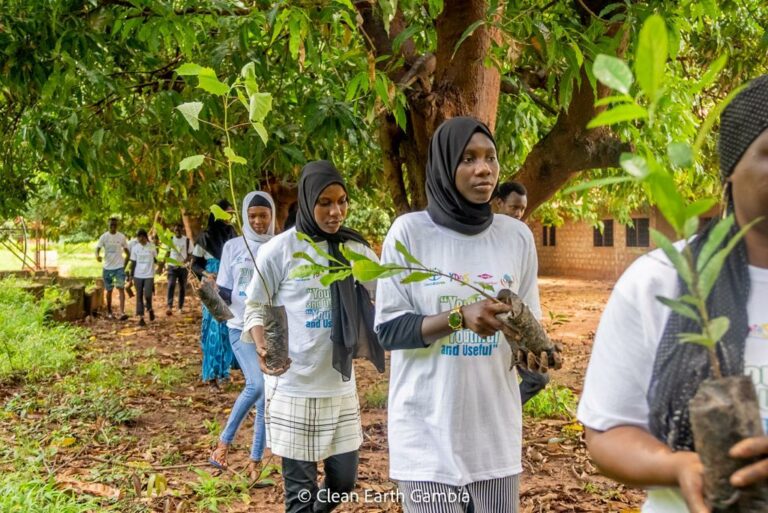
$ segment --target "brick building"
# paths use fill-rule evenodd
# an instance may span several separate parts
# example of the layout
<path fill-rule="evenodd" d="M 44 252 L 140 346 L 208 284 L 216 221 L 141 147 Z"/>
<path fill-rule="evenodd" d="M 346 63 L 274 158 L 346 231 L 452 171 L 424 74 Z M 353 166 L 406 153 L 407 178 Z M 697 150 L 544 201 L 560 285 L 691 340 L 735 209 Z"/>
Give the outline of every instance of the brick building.
<path fill-rule="evenodd" d="M 635 226 L 624 225 L 612 218 L 602 218 L 605 227 L 602 233 L 588 222 L 567 220 L 562 226 L 544 226 L 538 221 L 528 223 L 535 237 L 539 262 L 539 274 L 545 276 L 558 276 L 589 279 L 616 280 L 636 258 L 656 248 L 650 238 L 650 228 L 656 229 L 674 240 L 674 232 L 658 210 L 654 207 L 631 215 Z"/>

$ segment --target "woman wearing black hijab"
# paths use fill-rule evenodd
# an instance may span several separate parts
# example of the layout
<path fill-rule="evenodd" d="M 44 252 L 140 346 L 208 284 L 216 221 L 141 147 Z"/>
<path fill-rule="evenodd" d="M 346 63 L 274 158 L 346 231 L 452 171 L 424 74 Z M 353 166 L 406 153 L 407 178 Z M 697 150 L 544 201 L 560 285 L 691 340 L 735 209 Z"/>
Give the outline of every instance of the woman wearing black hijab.
<path fill-rule="evenodd" d="M 226 322 L 219 322 L 215 320 L 206 307 L 202 306 L 203 313 L 201 331 L 202 365 L 202 380 L 217 386 L 219 381 L 227 380 L 234 358 L 229 341 L 229 334 Z M 217 220 L 212 213 L 209 214 L 207 227 L 199 236 L 194 247 L 192 269 L 199 278 L 215 281 L 219 268 L 223 247 L 227 241 L 237 236 L 235 229 L 228 223 L 222 220 Z M 227 200 L 222 199 L 216 204 L 225 211 L 234 212 L 233 208 Z"/>
<path fill-rule="evenodd" d="M 509 310 L 506 305 L 486 299 L 456 281 L 436 275 L 424 281 L 404 284 L 400 276 L 379 281 L 376 299 L 376 322 L 381 344 L 392 351 L 388 411 L 388 434 L 390 453 L 390 477 L 398 483 L 406 512 L 444 512 L 465 511 L 470 502 L 476 513 L 509 513 L 517 511 L 522 437 L 522 406 L 517 374 L 509 369 L 513 354 L 499 331 L 501 325 L 494 315 Z M 499 174 L 495 143 L 487 126 L 473 118 L 459 117 L 444 122 L 432 136 L 427 163 L 427 210 L 400 216 L 391 227 L 383 245 L 382 262 L 408 265 L 404 256 L 397 249 L 398 241 L 423 264 L 471 283 L 481 282 L 492 294 L 505 287 L 519 295 L 536 316 L 540 317 L 535 244 L 528 226 L 510 216 L 492 214 L 490 202 Z"/>
<path fill-rule="evenodd" d="M 688 406 L 699 385 L 710 376 L 708 351 L 701 345 L 680 342 L 678 334 L 701 331 L 694 321 L 672 312 L 655 298 L 677 297 L 686 293 L 685 285 L 661 249 L 637 259 L 616 284 L 598 326 L 578 412 L 579 419 L 585 426 L 586 439 L 591 456 L 606 474 L 621 482 L 650 488 L 643 512 L 706 513 L 710 511 L 702 496 L 702 465 L 693 442 Z M 724 188 L 724 213 L 736 215 L 729 235 L 718 247 L 706 248 L 713 233 L 713 222 L 689 244 L 696 257 L 704 251 L 719 251 L 738 230 L 755 219 L 762 218 L 728 256 L 706 303 L 710 318 L 725 316 L 730 320 L 729 328 L 717 345 L 718 358 L 724 376 L 750 374 L 756 388 L 763 425 L 768 427 L 768 331 L 768 213 L 768 74 L 755 79 L 726 106 L 721 116 L 719 141 L 720 173 Z M 745 440 L 731 448 L 730 457 L 751 459 L 753 464 L 731 475 L 731 485 L 741 487 L 768 479 L 768 436 Z"/>
<path fill-rule="evenodd" d="M 363 323 L 366 305 L 359 301 L 361 291 L 351 276 L 328 286 L 322 284 L 319 275 L 303 278 L 289 278 L 291 271 L 307 262 L 292 255 L 303 251 L 318 262 L 327 264 L 328 260 L 316 252 L 311 245 L 297 237 L 297 231 L 310 237 L 319 247 L 337 259 L 342 260 L 341 245 L 376 260 L 375 255 L 361 235 L 343 225 L 348 210 L 348 197 L 343 178 L 329 161 L 315 161 L 305 165 L 299 182 L 298 215 L 295 227 L 277 236 L 262 246 L 256 258 L 260 276 L 255 276 L 248 290 L 243 339 L 249 334 L 256 344 L 264 374 L 267 401 L 266 416 L 268 444 L 273 454 L 282 456 L 287 513 L 330 511 L 336 507 L 339 495 L 354 490 L 362 432 L 352 358 L 358 351 L 365 336 Z M 266 366 L 264 332 L 261 309 L 267 303 L 284 306 L 287 318 L 290 364 L 284 369 L 272 369 Z M 316 484 L 318 460 L 324 460 L 325 480 L 320 490 Z"/>

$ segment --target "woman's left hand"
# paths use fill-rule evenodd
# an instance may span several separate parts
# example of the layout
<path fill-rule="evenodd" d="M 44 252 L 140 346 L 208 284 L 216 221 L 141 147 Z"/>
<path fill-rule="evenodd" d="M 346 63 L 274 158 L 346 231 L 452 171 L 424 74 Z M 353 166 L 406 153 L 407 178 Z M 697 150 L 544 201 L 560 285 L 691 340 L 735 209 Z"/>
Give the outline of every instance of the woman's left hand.
<path fill-rule="evenodd" d="M 764 458 L 757 462 L 740 469 L 732 474 L 730 481 L 733 486 L 742 487 L 750 485 L 768 479 L 768 436 L 761 436 L 748 438 L 734 445 L 729 451 L 729 455 L 734 458 L 739 458 L 748 459 L 762 456 Z"/>

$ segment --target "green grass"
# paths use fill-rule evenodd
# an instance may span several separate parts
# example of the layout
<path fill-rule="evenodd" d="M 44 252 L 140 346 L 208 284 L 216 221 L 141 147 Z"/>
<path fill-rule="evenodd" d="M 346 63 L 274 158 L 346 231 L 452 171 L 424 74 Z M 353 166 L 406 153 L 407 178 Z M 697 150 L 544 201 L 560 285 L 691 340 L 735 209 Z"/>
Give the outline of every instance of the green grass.
<path fill-rule="evenodd" d="M 550 384 L 542 391 L 531 399 L 524 405 L 523 410 L 524 414 L 530 417 L 539 418 L 550 418 L 571 419 L 575 417 L 575 412 L 578 401 L 578 397 L 567 387 L 555 384 Z"/>
<path fill-rule="evenodd" d="M 92 498 L 74 495 L 57 489 L 52 479 L 46 481 L 34 473 L 0 473 L 0 511 L 5 512 L 65 513 L 88 513 L 101 510 L 99 501 Z"/>
<path fill-rule="evenodd" d="M 85 330 L 68 325 L 51 323 L 47 320 L 49 310 L 62 300 L 60 291 L 52 287 L 42 302 L 36 302 L 32 296 L 18 289 L 18 280 L 10 279 L 0 280 L 0 382 L 18 378 L 29 380 L 37 380 L 68 371 L 75 362 L 75 351 L 86 337 Z"/>
<path fill-rule="evenodd" d="M 364 405 L 368 408 L 377 409 L 386 408 L 388 401 L 388 384 L 385 382 L 381 382 L 373 385 L 364 392 L 363 397 Z"/>

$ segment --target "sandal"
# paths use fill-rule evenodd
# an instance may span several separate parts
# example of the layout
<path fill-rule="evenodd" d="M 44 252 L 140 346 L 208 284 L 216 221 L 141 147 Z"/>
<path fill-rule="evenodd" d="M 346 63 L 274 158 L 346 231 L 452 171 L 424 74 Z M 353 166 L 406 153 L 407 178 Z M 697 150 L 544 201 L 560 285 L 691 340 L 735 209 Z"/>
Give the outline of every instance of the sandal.
<path fill-rule="evenodd" d="M 228 453 L 229 445 L 219 440 L 216 447 L 211 454 L 209 458 L 209 464 L 216 468 L 220 470 L 227 470 L 227 461 L 226 461 Z"/>

